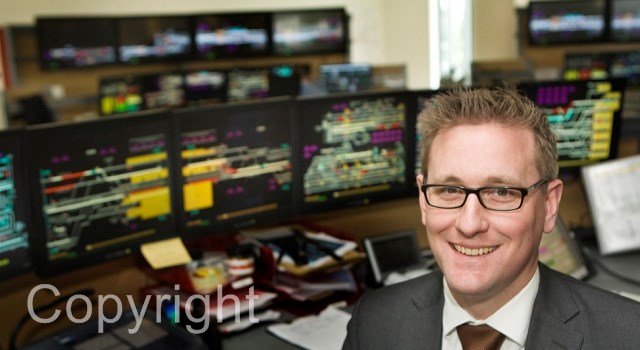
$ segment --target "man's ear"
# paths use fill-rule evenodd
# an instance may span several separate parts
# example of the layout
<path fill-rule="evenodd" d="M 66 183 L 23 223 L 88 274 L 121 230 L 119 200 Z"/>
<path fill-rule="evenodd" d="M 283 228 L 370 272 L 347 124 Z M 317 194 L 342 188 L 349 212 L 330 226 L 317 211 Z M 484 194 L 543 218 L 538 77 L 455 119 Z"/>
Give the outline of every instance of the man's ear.
<path fill-rule="evenodd" d="M 554 228 L 556 223 L 556 219 L 559 214 L 559 208 L 563 190 L 563 182 L 559 179 L 554 179 L 547 184 L 547 190 L 545 202 L 546 214 L 545 218 L 544 231 L 546 233 L 552 232 Z"/>
<path fill-rule="evenodd" d="M 421 214 L 421 218 L 423 225 L 426 225 L 426 209 L 427 205 L 426 200 L 424 196 L 424 193 L 420 190 L 418 191 L 419 197 L 419 203 Z M 420 188 L 424 181 L 424 175 L 420 174 L 416 176 L 416 183 L 418 187 L 419 188 Z"/>

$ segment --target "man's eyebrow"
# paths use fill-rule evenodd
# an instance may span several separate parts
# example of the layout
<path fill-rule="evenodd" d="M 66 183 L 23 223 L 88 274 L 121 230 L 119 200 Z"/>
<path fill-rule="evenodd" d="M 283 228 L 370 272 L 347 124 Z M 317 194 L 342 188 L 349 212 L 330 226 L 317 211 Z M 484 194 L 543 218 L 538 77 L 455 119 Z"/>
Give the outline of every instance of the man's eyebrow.
<path fill-rule="evenodd" d="M 511 185 L 512 186 L 517 183 L 516 181 L 511 179 L 507 177 L 499 176 L 490 176 L 482 180 L 482 183 L 477 187 L 486 186 L 492 186 L 496 185 L 503 186 Z M 448 183 L 459 184 L 463 181 L 460 178 L 454 175 L 448 175 L 440 180 L 435 182 L 442 183 Z"/>
<path fill-rule="evenodd" d="M 490 176 L 492 177 L 488 177 L 485 181 L 486 184 L 499 185 L 512 185 L 516 183 L 513 179 L 508 178 L 499 176 Z"/>
<path fill-rule="evenodd" d="M 434 182 L 441 183 L 461 183 L 461 179 L 454 175 L 449 175 L 445 177 L 444 178 L 437 181 Z"/>

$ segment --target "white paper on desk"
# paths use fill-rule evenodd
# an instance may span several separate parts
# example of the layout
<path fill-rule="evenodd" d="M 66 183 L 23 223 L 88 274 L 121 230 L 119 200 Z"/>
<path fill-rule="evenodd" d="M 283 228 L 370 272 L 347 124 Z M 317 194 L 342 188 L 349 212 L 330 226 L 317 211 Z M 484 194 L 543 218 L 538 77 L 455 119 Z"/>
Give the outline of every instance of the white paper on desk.
<path fill-rule="evenodd" d="M 582 172 L 583 184 L 585 188 L 590 207 L 600 251 L 602 255 L 637 249 L 640 249 L 640 155 L 603 162 L 583 167 Z"/>
<path fill-rule="evenodd" d="M 269 326 L 268 330 L 273 334 L 288 342 L 309 350 L 340 350 L 347 334 L 346 326 L 351 316 L 349 313 L 330 306 L 317 315 L 298 318 L 289 324 L 278 324 Z"/>

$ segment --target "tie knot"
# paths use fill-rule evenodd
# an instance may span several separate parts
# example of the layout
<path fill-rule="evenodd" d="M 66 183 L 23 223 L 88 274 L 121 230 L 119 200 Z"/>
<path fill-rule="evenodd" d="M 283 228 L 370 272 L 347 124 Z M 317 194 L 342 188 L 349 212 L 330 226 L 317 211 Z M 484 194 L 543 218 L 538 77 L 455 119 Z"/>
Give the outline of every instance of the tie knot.
<path fill-rule="evenodd" d="M 463 348 L 465 350 L 498 350 L 506 337 L 502 333 L 487 325 L 476 325 L 464 324 L 457 327 L 457 332 Z"/>

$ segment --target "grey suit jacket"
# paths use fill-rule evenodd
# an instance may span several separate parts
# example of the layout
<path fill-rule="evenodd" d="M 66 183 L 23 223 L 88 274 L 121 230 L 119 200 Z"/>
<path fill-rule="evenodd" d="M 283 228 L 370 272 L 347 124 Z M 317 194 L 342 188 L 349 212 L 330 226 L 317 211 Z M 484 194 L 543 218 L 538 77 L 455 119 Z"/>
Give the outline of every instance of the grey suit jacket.
<path fill-rule="evenodd" d="M 525 346 L 526 350 L 541 349 L 591 349 L 595 350 L 640 349 L 640 303 L 590 285 L 552 270 L 540 263 L 540 285 L 534 304 L 529 330 Z M 366 293 L 355 306 L 352 317 L 348 325 L 348 334 L 342 349 L 441 349 L 442 317 L 444 303 L 442 274 L 436 271 L 419 278 Z"/>

